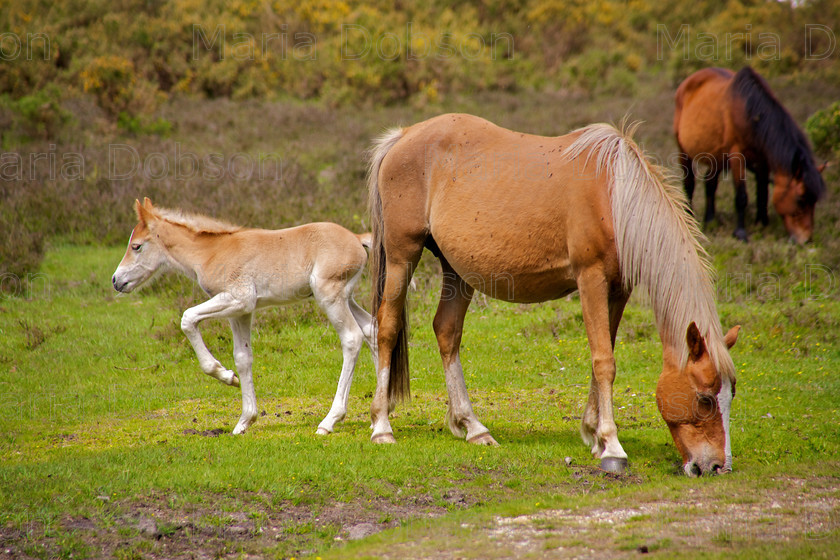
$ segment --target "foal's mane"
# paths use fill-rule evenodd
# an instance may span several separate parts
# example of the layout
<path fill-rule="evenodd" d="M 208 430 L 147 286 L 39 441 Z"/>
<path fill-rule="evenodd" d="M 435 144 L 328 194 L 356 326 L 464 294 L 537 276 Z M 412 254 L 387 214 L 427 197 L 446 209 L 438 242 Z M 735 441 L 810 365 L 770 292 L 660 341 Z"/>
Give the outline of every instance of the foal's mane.
<path fill-rule="evenodd" d="M 606 173 L 609 178 L 609 190 L 617 250 L 623 280 L 628 287 L 643 285 L 647 288 L 663 343 L 676 350 L 680 365 L 684 366 L 688 359 L 687 328 L 694 321 L 706 341 L 707 348 L 718 372 L 726 378 L 735 379 L 734 364 L 725 344 L 715 302 L 714 273 L 707 253 L 700 241 L 703 237 L 695 220 L 690 213 L 683 192 L 675 186 L 673 177 L 662 168 L 648 161 L 641 148 L 631 139 L 637 125 L 622 124 L 621 131 L 608 124 L 593 124 L 574 132 L 581 135 L 566 149 L 569 160 L 585 154 L 584 169 L 592 159 L 597 173 Z"/>
<path fill-rule="evenodd" d="M 821 174 L 817 168 L 809 141 L 790 114 L 775 97 L 765 79 L 749 67 L 744 67 L 736 73 L 730 86 L 730 91 L 745 102 L 745 120 L 751 124 L 752 140 L 755 147 L 763 153 L 771 170 L 780 170 L 803 181 L 806 190 L 802 202 L 812 205 L 824 195 L 825 187 Z"/>
<path fill-rule="evenodd" d="M 189 213 L 179 210 L 155 207 L 154 212 L 158 217 L 172 224 L 181 226 L 197 234 L 215 234 L 234 233 L 245 229 L 241 226 L 235 225 L 221 220 L 198 214 Z"/>

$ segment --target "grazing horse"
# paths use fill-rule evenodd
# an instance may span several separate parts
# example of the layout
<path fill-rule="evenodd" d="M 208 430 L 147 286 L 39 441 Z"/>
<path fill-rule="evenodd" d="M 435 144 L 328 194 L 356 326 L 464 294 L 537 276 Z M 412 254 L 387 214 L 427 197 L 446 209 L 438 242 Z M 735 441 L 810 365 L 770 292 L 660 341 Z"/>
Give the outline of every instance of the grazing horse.
<path fill-rule="evenodd" d="M 194 280 L 211 297 L 208 301 L 186 310 L 182 316 L 181 327 L 196 352 L 202 371 L 228 385 L 241 387 L 243 412 L 232 433 L 241 435 L 258 417 L 252 373 L 253 358 L 250 337 L 253 314 L 258 309 L 314 298 L 339 334 L 343 353 L 343 363 L 337 390 L 331 409 L 317 429 L 317 434 L 329 434 L 345 416 L 354 369 L 364 340 L 375 355 L 375 329 L 371 316 L 353 300 L 353 291 L 367 262 L 366 247 L 370 247 L 370 234 L 357 235 L 334 223 L 316 223 L 280 230 L 246 229 L 209 218 L 155 207 L 147 197 L 142 204 L 135 200 L 138 223 L 133 229 L 126 252 L 111 281 L 118 292 L 128 293 L 140 286 L 162 269 L 174 268 Z M 233 333 L 234 359 L 238 375 L 224 367 L 208 350 L 197 327 L 199 322 L 211 318 L 228 318 Z"/>
<path fill-rule="evenodd" d="M 616 369 L 613 351 L 617 328 L 633 286 L 647 285 L 663 346 L 663 368 L 657 388 L 657 403 L 684 460 L 684 471 L 691 475 L 731 469 L 729 413 L 735 385 L 734 365 L 728 351 L 737 338 L 737 326 L 724 336 L 716 311 L 709 264 L 694 219 L 686 212 L 684 198 L 665 182 L 661 170 L 648 162 L 629 134 L 599 123 L 559 137 L 543 137 L 510 131 L 475 116 L 451 113 L 384 134 L 371 150 L 369 185 L 373 237 L 371 259 L 378 327 L 377 387 L 371 409 L 374 442 L 395 442 L 388 416 L 390 405 L 409 394 L 405 307 L 406 288 L 425 247 L 439 257 L 444 271 L 441 297 L 433 325 L 443 363 L 449 397 L 447 419 L 452 434 L 478 444 L 497 444 L 476 416 L 467 393 L 459 352 L 464 318 L 475 289 L 505 301 L 530 303 L 556 299 L 578 290 L 591 353 L 592 379 L 580 432 L 604 470 L 622 472 L 628 459 L 618 439 L 611 398 Z"/>
<path fill-rule="evenodd" d="M 706 199 L 705 223 L 713 220 L 715 215 L 715 196 L 720 172 L 730 170 L 734 185 L 737 225 L 733 236 L 745 242 L 748 238 L 745 223 L 745 214 L 747 205 L 746 170 L 754 171 L 756 178 L 756 222 L 767 226 L 768 181 L 772 172 L 774 186 L 772 201 L 792 240 L 801 244 L 810 240 L 813 234 L 814 206 L 824 194 L 825 187 L 821 174 L 823 167 L 817 168 L 809 141 L 791 116 L 772 93 L 766 81 L 749 66 L 736 73 L 722 68 L 707 68 L 696 72 L 684 80 L 677 89 L 674 131 L 680 152 L 680 164 L 683 169 L 685 190 L 690 204 L 695 186 L 694 164 L 708 165 L 705 181 Z"/>

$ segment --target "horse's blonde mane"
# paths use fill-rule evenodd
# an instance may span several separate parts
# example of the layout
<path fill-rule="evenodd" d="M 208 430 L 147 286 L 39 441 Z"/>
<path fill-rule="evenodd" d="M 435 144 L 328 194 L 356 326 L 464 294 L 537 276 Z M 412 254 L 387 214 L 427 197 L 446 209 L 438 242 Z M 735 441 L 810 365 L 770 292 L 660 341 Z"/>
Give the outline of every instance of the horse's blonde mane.
<path fill-rule="evenodd" d="M 725 343 L 715 303 L 714 274 L 707 252 L 701 244 L 702 235 L 682 193 L 673 183 L 673 177 L 662 168 L 648 161 L 643 152 L 631 138 L 639 124 L 623 125 L 620 130 L 610 125 L 601 123 L 588 126 L 574 132 L 580 135 L 568 148 L 566 154 L 570 160 L 585 153 L 584 169 L 594 155 L 597 173 L 608 172 L 610 176 L 609 187 L 617 249 L 623 280 L 630 287 L 643 284 L 647 288 L 663 343 L 676 350 L 682 368 L 688 360 L 686 331 L 691 322 L 695 322 L 704 338 L 714 364 L 721 374 L 734 380 L 735 368 Z"/>
<path fill-rule="evenodd" d="M 154 207 L 153 212 L 160 218 L 170 223 L 182 226 L 188 229 L 194 233 L 208 233 L 212 234 L 233 233 L 245 229 L 241 226 L 235 225 L 224 221 L 198 214 L 184 212 L 182 210 Z"/>

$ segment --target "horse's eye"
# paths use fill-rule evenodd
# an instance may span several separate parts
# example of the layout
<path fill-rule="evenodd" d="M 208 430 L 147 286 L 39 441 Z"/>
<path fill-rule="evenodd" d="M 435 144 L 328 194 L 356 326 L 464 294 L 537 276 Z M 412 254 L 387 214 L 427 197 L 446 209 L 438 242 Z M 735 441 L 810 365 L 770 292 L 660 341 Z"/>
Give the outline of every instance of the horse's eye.
<path fill-rule="evenodd" d="M 142 243 L 133 243 L 131 247 L 134 252 L 139 252 L 142 247 Z"/>

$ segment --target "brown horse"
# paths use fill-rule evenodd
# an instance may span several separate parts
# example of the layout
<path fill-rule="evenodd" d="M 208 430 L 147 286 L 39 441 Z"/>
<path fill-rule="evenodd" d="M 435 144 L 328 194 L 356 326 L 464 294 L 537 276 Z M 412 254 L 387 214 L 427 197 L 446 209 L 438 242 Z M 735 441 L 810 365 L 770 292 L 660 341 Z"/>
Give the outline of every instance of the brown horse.
<path fill-rule="evenodd" d="M 724 68 L 707 68 L 694 73 L 683 81 L 677 90 L 674 131 L 680 151 L 680 164 L 683 169 L 685 190 L 690 204 L 695 186 L 694 164 L 704 164 L 709 167 L 705 177 L 706 197 L 705 223 L 713 220 L 715 215 L 715 194 L 720 173 L 728 168 L 733 178 L 737 224 L 734 236 L 744 241 L 748 239 L 745 223 L 747 201 L 746 170 L 754 171 L 756 178 L 756 222 L 767 226 L 768 181 L 772 172 L 774 185 L 772 200 L 792 240 L 801 243 L 809 242 L 813 233 L 814 207 L 826 189 L 807 138 L 787 111 L 774 96 L 765 80 L 751 68 L 745 66 L 736 74 Z"/>
<path fill-rule="evenodd" d="M 686 474 L 730 470 L 729 410 L 735 384 L 734 365 L 728 351 L 737 338 L 737 327 L 724 336 L 718 319 L 707 257 L 698 240 L 697 225 L 686 211 L 684 200 L 663 178 L 661 170 L 650 164 L 628 134 L 607 125 L 593 125 L 561 137 L 542 137 L 509 131 L 472 115 L 443 115 L 407 128 L 392 130 L 379 139 L 372 150 L 369 180 L 373 234 L 371 262 L 375 283 L 373 309 L 378 310 L 378 358 L 377 387 L 372 405 L 373 442 L 395 442 L 389 420 L 389 405 L 409 394 L 405 309 L 406 290 L 424 247 L 440 258 L 444 273 L 441 298 L 433 324 L 443 362 L 449 398 L 447 417 L 451 432 L 479 445 L 497 443 L 472 411 L 459 357 L 463 321 L 475 289 L 512 303 L 548 301 L 578 290 L 591 352 L 592 380 L 580 433 L 605 470 L 623 471 L 627 463 L 613 416 L 612 387 L 616 372 L 613 350 L 617 328 L 632 288 L 640 283 L 648 287 L 663 347 L 663 369 L 657 389 L 657 403 L 683 458 Z"/>

